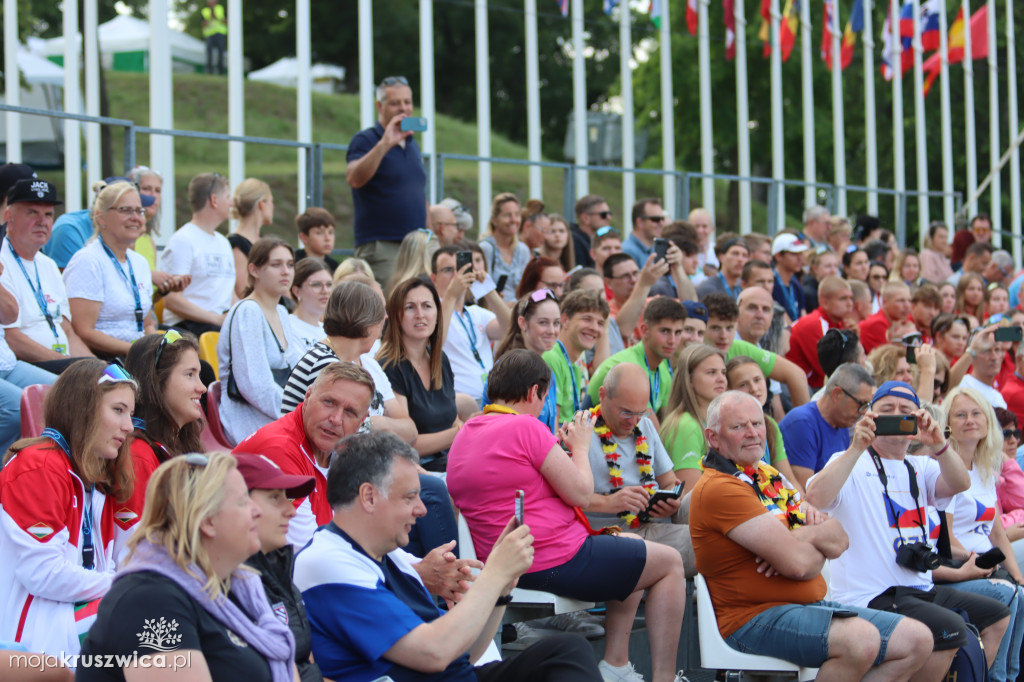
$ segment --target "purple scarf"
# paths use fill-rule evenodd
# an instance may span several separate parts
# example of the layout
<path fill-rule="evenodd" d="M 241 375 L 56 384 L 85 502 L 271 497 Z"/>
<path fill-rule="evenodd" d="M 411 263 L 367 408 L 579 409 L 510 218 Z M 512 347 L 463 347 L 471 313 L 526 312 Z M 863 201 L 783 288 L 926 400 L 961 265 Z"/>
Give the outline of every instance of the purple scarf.
<path fill-rule="evenodd" d="M 118 572 L 116 580 L 132 573 L 148 571 L 157 573 L 171 580 L 183 589 L 220 623 L 241 637 L 267 660 L 274 682 L 293 682 L 295 643 L 291 630 L 276 617 L 271 609 L 259 576 L 251 571 L 236 570 L 231 577 L 231 591 L 247 612 L 253 615 L 255 622 L 223 593 L 213 600 L 204 588 L 205 579 L 203 572 L 193 563 L 188 568 L 201 578 L 194 577 L 175 563 L 163 546 L 142 539 L 134 553 Z"/>

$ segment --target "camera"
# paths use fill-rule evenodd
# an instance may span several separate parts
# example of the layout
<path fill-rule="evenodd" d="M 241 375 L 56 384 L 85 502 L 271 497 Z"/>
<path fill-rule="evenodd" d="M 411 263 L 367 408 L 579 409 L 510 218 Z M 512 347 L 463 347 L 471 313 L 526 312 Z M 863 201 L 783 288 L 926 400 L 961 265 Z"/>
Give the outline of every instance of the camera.
<path fill-rule="evenodd" d="M 919 572 L 933 571 L 942 565 L 942 559 L 928 544 L 921 542 L 913 542 L 901 545 L 896 554 L 896 563 L 902 567 Z"/>

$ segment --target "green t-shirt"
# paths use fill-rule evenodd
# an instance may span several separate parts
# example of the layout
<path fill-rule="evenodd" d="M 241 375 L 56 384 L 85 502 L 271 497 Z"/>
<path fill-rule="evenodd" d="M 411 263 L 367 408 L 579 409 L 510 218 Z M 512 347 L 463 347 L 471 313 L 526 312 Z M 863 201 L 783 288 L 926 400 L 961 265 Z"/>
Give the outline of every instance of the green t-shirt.
<path fill-rule="evenodd" d="M 649 399 L 649 407 L 656 413 L 660 412 L 668 403 L 672 385 L 672 372 L 668 361 L 664 360 L 659 364 L 656 374 L 648 369 L 642 342 L 611 355 L 601 364 L 590 381 L 587 391 L 594 405 L 600 402 L 598 391 L 603 382 L 605 376 L 614 366 L 623 362 L 631 362 L 647 369 L 648 377 L 651 385 L 650 394 L 654 400 Z"/>
<path fill-rule="evenodd" d="M 703 428 L 694 416 L 687 412 L 682 414 L 674 428 L 663 426 L 659 435 L 673 462 L 674 470 L 687 469 L 700 469 L 702 460 L 708 451 Z"/>
<path fill-rule="evenodd" d="M 766 379 L 773 370 L 777 359 L 777 355 L 771 351 L 765 350 L 751 343 L 737 339 L 738 340 L 734 340 L 727 354 L 726 361 L 733 359 L 734 357 L 743 356 L 753 359 L 760 367 Z"/>
<path fill-rule="evenodd" d="M 552 370 L 556 387 L 556 391 L 558 411 L 558 423 L 561 424 L 572 419 L 577 408 L 573 396 L 573 374 L 575 377 L 575 384 L 578 391 L 577 399 L 582 410 L 583 396 L 588 386 L 588 374 L 578 363 L 569 363 L 566 356 L 562 351 L 561 345 L 557 343 L 553 348 L 543 353 L 542 357 Z"/>
<path fill-rule="evenodd" d="M 766 423 L 768 427 L 768 438 L 771 438 L 772 426 L 774 426 L 775 444 L 775 462 L 769 461 L 770 457 L 770 450 L 766 447 L 766 452 L 763 459 L 769 464 L 773 466 L 780 462 L 788 460 L 782 435 L 777 423 L 772 417 L 765 415 Z"/>

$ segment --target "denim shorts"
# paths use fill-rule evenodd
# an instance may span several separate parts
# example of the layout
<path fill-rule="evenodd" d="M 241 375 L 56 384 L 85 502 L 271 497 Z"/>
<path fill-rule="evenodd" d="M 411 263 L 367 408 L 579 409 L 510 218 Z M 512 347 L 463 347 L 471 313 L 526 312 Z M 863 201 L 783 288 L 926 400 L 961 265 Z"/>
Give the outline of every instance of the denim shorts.
<path fill-rule="evenodd" d="M 878 629 L 881 636 L 881 644 L 874 664 L 878 665 L 885 659 L 888 641 L 892 633 L 902 616 L 872 609 L 855 607 L 829 601 L 820 601 L 805 605 L 790 604 L 773 607 L 755 616 L 726 639 L 729 645 L 742 652 L 779 658 L 807 668 L 818 668 L 829 659 L 828 638 L 834 610 L 854 611 L 858 617 L 868 621 Z"/>
<path fill-rule="evenodd" d="M 556 595 L 584 601 L 626 600 L 634 591 L 646 565 L 646 543 L 640 540 L 609 535 L 598 535 L 588 537 L 574 556 L 565 563 L 548 569 L 522 575 L 517 583 L 519 587 L 549 592 Z"/>

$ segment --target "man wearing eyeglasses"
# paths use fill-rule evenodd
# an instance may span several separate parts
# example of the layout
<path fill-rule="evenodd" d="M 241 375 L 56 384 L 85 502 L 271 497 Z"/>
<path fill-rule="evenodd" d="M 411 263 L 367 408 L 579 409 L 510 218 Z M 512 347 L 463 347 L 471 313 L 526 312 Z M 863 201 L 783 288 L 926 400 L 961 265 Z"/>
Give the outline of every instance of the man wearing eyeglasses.
<path fill-rule="evenodd" d="M 442 247 L 453 244 L 459 240 L 459 230 L 457 221 L 454 212 L 450 209 L 443 205 L 432 205 L 429 210 L 429 214 L 431 218 L 431 227 L 437 237 L 439 245 Z"/>
<path fill-rule="evenodd" d="M 413 114 L 412 90 L 404 76 L 392 76 L 384 79 L 376 89 L 376 107 L 378 119 L 374 127 L 358 132 L 348 145 L 346 179 L 352 190 L 354 211 L 355 255 L 366 260 L 373 267 L 375 279 L 383 286 L 392 275 L 400 244 L 406 234 L 418 228 L 428 227 L 425 172 L 418 144 L 413 137 L 414 131 L 401 129 L 402 121 Z"/>
<path fill-rule="evenodd" d="M 653 239 L 662 237 L 662 231 L 666 220 L 666 216 L 659 199 L 652 198 L 638 200 L 633 206 L 631 215 L 632 223 L 632 232 L 625 240 L 623 244 L 623 251 L 633 257 L 637 264 L 642 268 L 653 251 Z"/>
<path fill-rule="evenodd" d="M 825 386 L 824 393 L 820 398 L 793 409 L 779 423 L 790 464 L 801 488 L 805 488 L 808 479 L 823 468 L 833 453 L 845 451 L 850 445 L 849 430 L 868 409 L 876 382 L 866 368 L 852 363 L 845 363 L 837 368 Z"/>
<path fill-rule="evenodd" d="M 591 194 L 578 199 L 574 208 L 576 223 L 570 226 L 571 233 L 575 250 L 576 264 L 585 267 L 595 267 L 594 259 L 590 256 L 591 239 L 596 235 L 598 228 L 609 225 L 612 213 L 604 197 Z"/>

